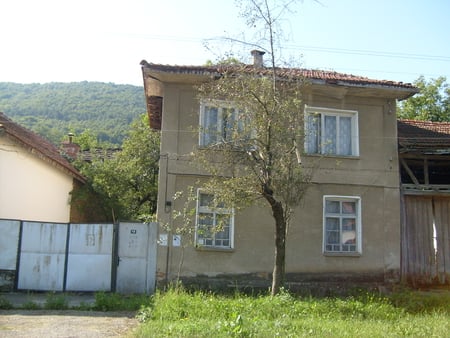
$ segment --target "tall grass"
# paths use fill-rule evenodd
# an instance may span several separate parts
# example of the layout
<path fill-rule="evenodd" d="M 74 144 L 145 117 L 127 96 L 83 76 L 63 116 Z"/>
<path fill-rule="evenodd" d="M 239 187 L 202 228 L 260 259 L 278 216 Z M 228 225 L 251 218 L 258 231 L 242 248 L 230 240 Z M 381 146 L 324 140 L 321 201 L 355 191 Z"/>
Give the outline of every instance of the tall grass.
<path fill-rule="evenodd" d="M 228 296 L 204 292 L 191 293 L 179 288 L 173 288 L 166 292 L 156 292 L 152 306 L 141 308 L 138 316 L 143 322 L 136 333 L 136 337 L 302 337 L 306 336 L 325 337 L 447 337 L 450 331 L 450 309 L 448 308 L 450 296 L 436 307 L 419 310 L 402 306 L 402 296 L 395 299 L 384 298 L 368 294 L 346 298 L 298 298 L 286 292 L 274 297 L 268 296 L 247 296 L 239 294 Z"/>

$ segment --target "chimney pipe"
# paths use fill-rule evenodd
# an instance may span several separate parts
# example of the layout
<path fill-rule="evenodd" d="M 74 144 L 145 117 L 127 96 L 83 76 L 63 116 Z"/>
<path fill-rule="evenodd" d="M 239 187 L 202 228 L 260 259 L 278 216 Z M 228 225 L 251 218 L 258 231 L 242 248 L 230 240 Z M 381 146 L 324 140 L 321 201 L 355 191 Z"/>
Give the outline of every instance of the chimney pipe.
<path fill-rule="evenodd" d="M 251 54 L 253 57 L 253 63 L 254 67 L 258 67 L 259 68 L 263 67 L 263 56 L 265 53 L 265 52 L 257 50 L 253 50 L 252 49 Z"/>

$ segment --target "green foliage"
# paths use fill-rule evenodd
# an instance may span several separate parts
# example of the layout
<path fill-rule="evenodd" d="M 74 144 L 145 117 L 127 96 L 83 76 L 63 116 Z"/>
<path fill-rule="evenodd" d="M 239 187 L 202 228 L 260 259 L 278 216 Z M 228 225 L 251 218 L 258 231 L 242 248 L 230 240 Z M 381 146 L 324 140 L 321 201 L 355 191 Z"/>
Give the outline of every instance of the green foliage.
<path fill-rule="evenodd" d="M 105 215 L 112 215 L 114 219 L 136 220 L 155 213 L 156 209 L 158 171 L 159 167 L 159 132 L 150 130 L 147 114 L 142 114 L 132 123 L 127 137 L 124 141 L 122 150 L 110 158 L 105 156 L 102 152 L 89 163 L 80 159 L 75 164 L 80 171 L 88 180 L 88 184 L 74 193 L 72 197 L 73 203 L 85 199 L 88 193 L 95 193 L 99 198 L 99 208 L 103 210 Z M 88 137 L 87 143 L 91 142 Z"/>
<path fill-rule="evenodd" d="M 405 309 L 405 311 L 415 314 L 419 313 L 439 311 L 446 313 L 450 316 L 450 292 L 443 290 L 419 291 L 404 290 L 392 294 L 389 298 L 391 303 L 398 307 Z"/>
<path fill-rule="evenodd" d="M 13 307 L 13 305 L 6 299 L 0 296 L 0 309 L 7 310 L 12 309 Z"/>
<path fill-rule="evenodd" d="M 95 303 L 92 307 L 93 310 L 100 311 L 134 311 L 138 310 L 143 307 L 150 307 L 152 303 L 152 297 L 144 294 L 138 295 L 123 295 L 115 293 L 97 292 L 95 295 Z"/>
<path fill-rule="evenodd" d="M 279 68 L 278 64 L 280 59 L 277 54 L 281 54 L 282 31 L 280 26 L 296 0 L 261 1 L 257 0 L 239 1 L 240 16 L 244 18 L 250 30 L 256 30 L 256 39 L 250 44 L 266 51 L 270 58 L 270 66 L 264 68 L 247 66 L 234 62 L 226 63 L 220 78 L 214 78 L 198 87 L 200 101 L 207 105 L 220 107 L 222 113 L 217 115 L 223 122 L 217 124 L 225 127 L 211 135 L 208 126 L 200 132 L 207 134 L 213 142 L 205 142 L 204 146 L 193 154 L 200 168 L 212 177 L 202 186 L 206 191 L 214 195 L 218 203 L 235 209 L 246 207 L 258 201 L 264 201 L 271 210 L 274 222 L 275 244 L 274 267 L 272 277 L 272 293 L 276 295 L 284 281 L 286 252 L 285 248 L 287 229 L 294 209 L 300 204 L 311 178 L 312 166 L 306 167 L 302 161 L 304 124 L 301 99 L 304 82 L 299 76 L 291 76 Z M 221 60 L 234 60 L 225 57 Z"/>
<path fill-rule="evenodd" d="M 398 117 L 404 119 L 409 119 L 440 122 L 445 121 L 450 122 L 450 88 L 446 81 L 446 77 L 441 77 L 427 81 L 421 75 L 413 84 L 419 88 L 420 92 L 412 97 L 400 103 L 398 107 Z"/>
<path fill-rule="evenodd" d="M 31 301 L 28 301 L 23 304 L 22 304 L 21 308 L 23 309 L 30 310 L 38 310 L 42 308 L 41 305 L 40 305 L 35 302 Z"/>
<path fill-rule="evenodd" d="M 248 296 L 237 294 L 227 296 L 213 294 L 209 292 L 188 292 L 177 286 L 165 292 L 158 291 L 154 297 L 154 303 L 149 307 L 141 309 L 140 314 L 145 314 L 143 323 L 135 334 L 138 337 L 166 337 L 170 336 L 183 337 L 301 337 L 306 336 L 321 337 L 325 336 L 340 337 L 382 337 L 412 336 L 417 337 L 446 336 L 450 327 L 450 319 L 447 313 L 437 311 L 431 307 L 425 313 L 411 314 L 401 307 L 394 305 L 389 299 L 368 293 L 346 298 L 300 298 L 281 290 L 277 296 Z"/>
<path fill-rule="evenodd" d="M 146 110 L 142 86 L 120 85 L 110 83 L 86 82 L 70 83 L 22 84 L 5 82 L 0 84 L 0 110 L 15 121 L 45 137 L 57 145 L 70 131 L 77 135 L 88 129 L 102 142 L 120 145 L 125 137 L 130 123 Z"/>
<path fill-rule="evenodd" d="M 69 308 L 68 304 L 68 300 L 66 298 L 64 294 L 49 293 L 47 296 L 45 305 L 45 309 L 60 310 L 64 310 Z"/>

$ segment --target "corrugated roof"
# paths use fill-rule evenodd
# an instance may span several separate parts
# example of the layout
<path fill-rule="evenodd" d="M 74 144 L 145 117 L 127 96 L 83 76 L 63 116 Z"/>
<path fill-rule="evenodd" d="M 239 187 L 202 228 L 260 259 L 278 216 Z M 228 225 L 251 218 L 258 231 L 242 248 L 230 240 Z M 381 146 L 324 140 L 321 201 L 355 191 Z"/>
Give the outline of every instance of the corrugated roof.
<path fill-rule="evenodd" d="M 57 147 L 44 138 L 14 122 L 5 115 L 4 113 L 0 112 L 0 128 L 11 137 L 24 147 L 41 158 L 49 161 L 64 171 L 83 183 L 85 180 L 78 170 L 69 163 L 68 160 L 61 155 Z"/>
<path fill-rule="evenodd" d="M 418 88 L 410 83 L 397 82 L 393 81 L 372 79 L 365 77 L 331 71 L 317 70 L 298 68 L 277 68 L 277 75 L 282 78 L 304 78 L 312 80 L 319 80 L 331 84 L 345 84 L 363 86 L 377 86 L 404 89 L 407 89 L 414 93 L 418 92 Z M 143 59 L 141 66 L 150 70 L 169 73 L 180 74 L 207 75 L 215 75 L 219 76 L 226 73 L 241 72 L 256 73 L 262 75 L 271 75 L 271 68 L 257 67 L 250 65 L 228 65 L 206 66 L 190 66 L 168 65 L 149 63 Z"/>
<path fill-rule="evenodd" d="M 412 120 L 398 120 L 398 140 L 400 147 L 409 150 L 450 150 L 450 122 L 436 122 Z"/>

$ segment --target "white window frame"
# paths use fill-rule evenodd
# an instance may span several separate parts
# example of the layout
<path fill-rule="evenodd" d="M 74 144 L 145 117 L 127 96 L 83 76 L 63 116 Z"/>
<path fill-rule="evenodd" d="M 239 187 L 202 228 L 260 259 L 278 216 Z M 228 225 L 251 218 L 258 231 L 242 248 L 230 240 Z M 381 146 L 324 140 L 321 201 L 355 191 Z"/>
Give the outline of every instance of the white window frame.
<path fill-rule="evenodd" d="M 352 110 L 346 110 L 318 107 L 306 106 L 305 107 L 305 152 L 309 154 L 316 154 L 347 157 L 355 157 L 359 156 L 359 134 L 358 111 Z M 341 149 L 339 149 L 340 144 L 339 140 L 340 134 L 339 130 L 340 128 L 340 117 L 351 117 L 351 154 L 343 154 Z M 327 141 L 326 136 L 324 131 L 325 127 L 325 116 L 336 116 L 336 152 L 327 152 L 326 149 Z M 320 129 L 317 136 L 316 133 L 312 134 L 316 130 L 309 130 L 309 117 L 320 115 Z M 311 137 L 317 137 L 317 151 L 311 152 L 308 143 Z"/>
<path fill-rule="evenodd" d="M 361 206 L 361 198 L 357 196 L 323 195 L 323 254 L 327 255 L 358 256 L 362 254 L 362 234 L 361 217 L 362 213 Z M 338 220 L 339 239 L 338 242 L 328 242 L 327 218 L 332 218 Z M 326 207 L 327 205 L 326 201 L 335 202 L 339 202 L 340 211 L 335 213 L 327 211 Z M 355 203 L 355 214 L 347 213 L 342 212 L 344 202 L 350 202 Z M 354 229 L 345 229 L 345 221 L 351 219 L 355 220 Z M 354 237 L 355 243 L 344 242 L 346 237 L 350 240 Z M 333 232 L 332 228 L 329 232 Z"/>
<path fill-rule="evenodd" d="M 197 192 L 196 218 L 195 225 L 195 242 L 197 247 L 202 248 L 218 249 L 225 250 L 229 250 L 234 248 L 234 208 L 219 208 L 221 207 L 212 208 L 208 206 L 204 206 L 200 205 L 200 195 L 204 194 L 213 196 L 213 194 L 206 192 L 202 189 L 198 189 Z M 230 218 L 228 235 L 229 241 L 228 245 L 224 245 L 219 242 L 224 240 L 216 236 L 223 231 L 215 232 L 211 232 L 211 237 L 205 238 L 201 238 L 201 232 L 199 231 L 201 218 L 201 214 L 208 214 L 212 216 L 213 223 L 212 226 L 214 227 L 221 224 L 217 224 L 217 220 L 218 216 L 225 215 Z"/>
<path fill-rule="evenodd" d="M 224 109 L 235 109 L 235 118 L 239 115 L 239 111 L 234 105 L 230 103 L 225 101 L 211 100 L 206 100 L 201 102 L 200 103 L 200 118 L 199 147 L 207 147 L 212 145 L 219 144 L 225 142 L 232 141 L 231 136 L 226 134 L 226 126 L 224 126 L 225 119 L 224 118 Z M 211 138 L 211 132 L 206 128 L 208 127 L 206 119 L 208 118 L 206 111 L 208 107 L 217 108 L 218 110 L 217 123 L 214 132 L 216 132 L 217 138 L 216 140 L 208 140 L 208 138 Z"/>

